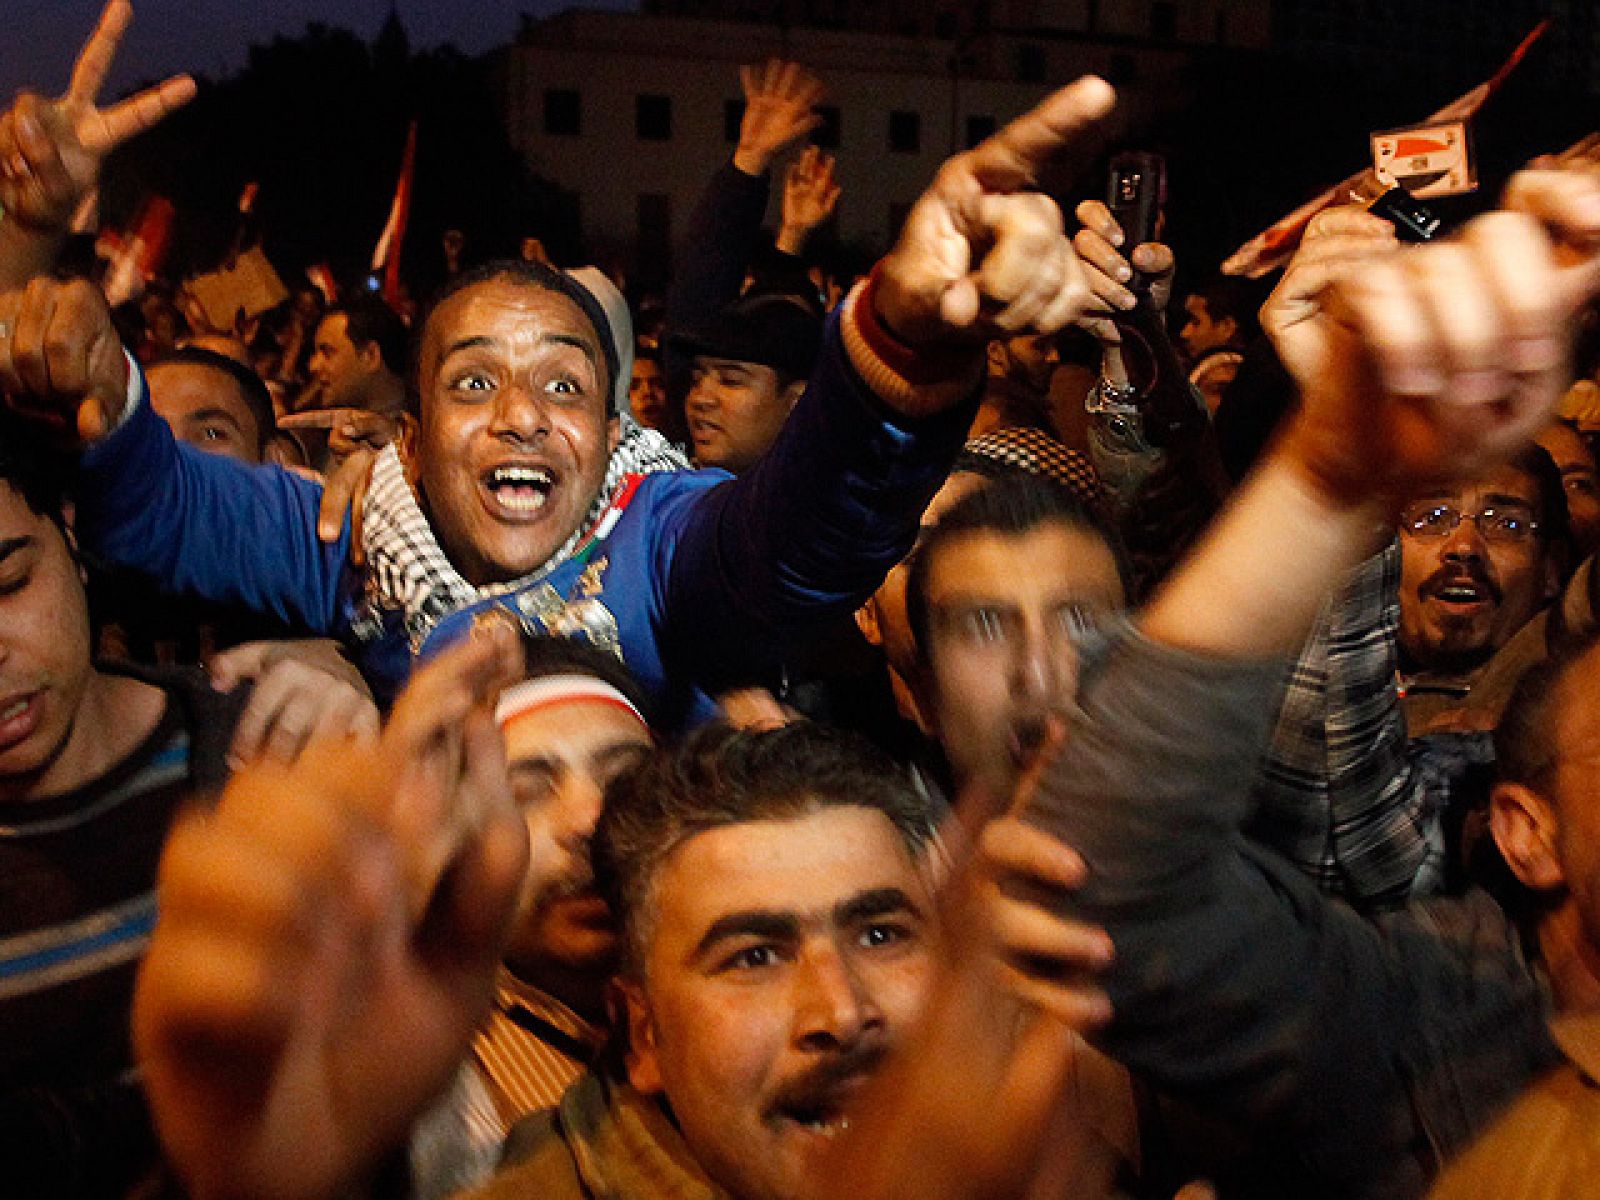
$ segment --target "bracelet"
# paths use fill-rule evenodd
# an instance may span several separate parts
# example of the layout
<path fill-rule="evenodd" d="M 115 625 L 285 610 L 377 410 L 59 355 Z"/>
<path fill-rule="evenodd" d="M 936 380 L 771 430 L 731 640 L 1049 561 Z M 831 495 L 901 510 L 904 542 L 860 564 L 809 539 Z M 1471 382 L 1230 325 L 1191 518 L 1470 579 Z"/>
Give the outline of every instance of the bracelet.
<path fill-rule="evenodd" d="M 1138 411 L 1136 402 L 1140 396 L 1139 389 L 1131 384 L 1116 384 L 1102 375 L 1090 388 L 1085 398 L 1085 408 L 1088 413 L 1099 415 L 1137 415 Z"/>

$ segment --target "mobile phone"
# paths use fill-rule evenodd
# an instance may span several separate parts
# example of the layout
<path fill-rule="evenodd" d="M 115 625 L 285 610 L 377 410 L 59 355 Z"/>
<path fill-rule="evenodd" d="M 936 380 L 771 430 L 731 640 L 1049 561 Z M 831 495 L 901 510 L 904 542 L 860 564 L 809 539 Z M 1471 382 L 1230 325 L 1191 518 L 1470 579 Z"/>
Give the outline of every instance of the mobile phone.
<path fill-rule="evenodd" d="M 1152 152 L 1131 151 L 1119 153 L 1112 158 L 1109 171 L 1106 202 L 1112 215 L 1124 232 L 1126 250 L 1156 239 L 1166 198 L 1166 167 L 1163 157 Z"/>

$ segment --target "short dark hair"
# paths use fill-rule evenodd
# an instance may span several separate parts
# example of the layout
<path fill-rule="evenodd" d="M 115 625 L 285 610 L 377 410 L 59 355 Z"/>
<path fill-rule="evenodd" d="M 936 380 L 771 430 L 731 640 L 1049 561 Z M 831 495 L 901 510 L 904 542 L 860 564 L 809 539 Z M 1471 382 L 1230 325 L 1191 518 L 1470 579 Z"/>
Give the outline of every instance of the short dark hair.
<path fill-rule="evenodd" d="M 225 355 L 201 346 L 185 346 L 151 364 L 149 369 L 171 365 L 188 365 L 208 368 L 226 375 L 237 385 L 244 401 L 258 427 L 259 445 L 255 448 L 261 453 L 276 429 L 275 410 L 270 391 L 264 381 L 250 368 Z"/>
<path fill-rule="evenodd" d="M 619 374 L 619 359 L 610 322 L 603 309 L 590 291 L 566 273 L 541 263 L 515 259 L 498 259 L 454 275 L 433 297 L 417 327 L 418 335 L 414 341 L 410 375 L 415 410 L 421 390 L 421 352 L 426 330 L 440 307 L 450 299 L 467 288 L 498 281 L 532 286 L 563 295 L 574 302 L 590 323 L 597 337 L 606 367 L 606 378 L 602 383 L 607 415 L 615 414 L 615 383 Z"/>
<path fill-rule="evenodd" d="M 1524 672 L 1513 690 L 1494 732 L 1497 779 L 1503 782 L 1521 784 L 1545 794 L 1542 783 L 1549 770 L 1556 765 L 1560 748 L 1557 743 L 1558 717 L 1564 705 L 1563 685 L 1578 665 L 1600 644 L 1600 630 L 1592 630 L 1581 636 L 1568 638 L 1554 647 L 1549 656 Z"/>
<path fill-rule="evenodd" d="M 1539 508 L 1539 539 L 1547 547 L 1568 547 L 1571 540 L 1570 518 L 1565 489 L 1560 470 L 1547 450 L 1535 443 L 1529 443 L 1507 464 L 1532 478 L 1536 486 Z"/>
<path fill-rule="evenodd" d="M 750 822 L 793 819 L 832 808 L 859 807 L 879 811 L 891 822 L 910 856 L 919 857 L 934 837 L 931 810 L 903 769 L 861 737 L 804 720 L 770 730 L 743 730 L 718 722 L 695 731 L 676 749 L 662 751 L 609 787 L 591 850 L 597 884 L 621 930 L 627 966 L 636 971 L 642 968 L 648 906 L 662 864 L 675 848 L 699 832 Z"/>
<path fill-rule="evenodd" d="M 356 292 L 325 312 L 323 319 L 342 314 L 346 319 L 346 336 L 357 349 L 373 344 L 378 346 L 383 365 L 397 376 L 403 378 L 408 360 L 409 332 L 400 316 L 381 298 L 372 294 Z"/>
<path fill-rule="evenodd" d="M 989 481 L 948 509 L 912 554 L 906 589 L 907 619 L 920 656 L 926 660 L 929 644 L 929 611 L 927 591 L 931 565 L 945 545 L 963 536 L 981 533 L 1015 536 L 1027 534 L 1046 524 L 1056 524 L 1100 538 L 1113 555 L 1125 593 L 1131 593 L 1130 572 L 1121 544 L 1113 529 L 1063 488 L 1032 475 L 1018 471 L 994 474 Z M 1018 570 L 1026 570 L 1028 565 L 1019 563 Z"/>
<path fill-rule="evenodd" d="M 0 482 L 7 485 L 20 496 L 32 512 L 63 525 L 72 471 L 71 458 L 66 451 L 48 441 L 38 428 L 0 405 Z"/>
<path fill-rule="evenodd" d="M 524 632 L 522 638 L 524 653 L 524 678 L 529 680 L 561 675 L 582 675 L 592 677 L 615 688 L 635 707 L 650 725 L 654 726 L 655 716 L 640 684 L 619 658 L 594 644 L 574 638 L 538 633 Z"/>

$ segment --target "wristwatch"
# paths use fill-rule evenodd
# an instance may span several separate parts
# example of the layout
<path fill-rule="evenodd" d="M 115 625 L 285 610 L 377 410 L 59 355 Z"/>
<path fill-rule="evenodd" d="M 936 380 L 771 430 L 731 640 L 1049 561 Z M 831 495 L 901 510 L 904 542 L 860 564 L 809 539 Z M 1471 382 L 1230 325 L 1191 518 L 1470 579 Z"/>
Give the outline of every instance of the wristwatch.
<path fill-rule="evenodd" d="M 1085 410 L 1091 414 L 1105 416 L 1138 416 L 1137 400 L 1139 396 L 1139 389 L 1131 384 L 1117 384 L 1102 375 L 1090 388 L 1085 399 Z"/>

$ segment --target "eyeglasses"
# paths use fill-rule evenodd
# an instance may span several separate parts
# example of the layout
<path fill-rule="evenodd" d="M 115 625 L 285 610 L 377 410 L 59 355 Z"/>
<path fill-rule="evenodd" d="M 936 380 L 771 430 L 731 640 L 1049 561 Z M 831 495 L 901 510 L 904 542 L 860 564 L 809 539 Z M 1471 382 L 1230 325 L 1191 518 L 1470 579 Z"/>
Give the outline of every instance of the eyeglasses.
<path fill-rule="evenodd" d="M 1489 543 L 1521 543 L 1530 540 L 1540 527 L 1531 510 L 1521 505 L 1506 505 L 1497 507 L 1487 507 L 1470 516 L 1482 537 Z M 1424 502 L 1407 507 L 1401 514 L 1401 528 L 1414 536 L 1427 539 L 1442 538 L 1454 533 L 1468 515 L 1451 505 Z"/>

